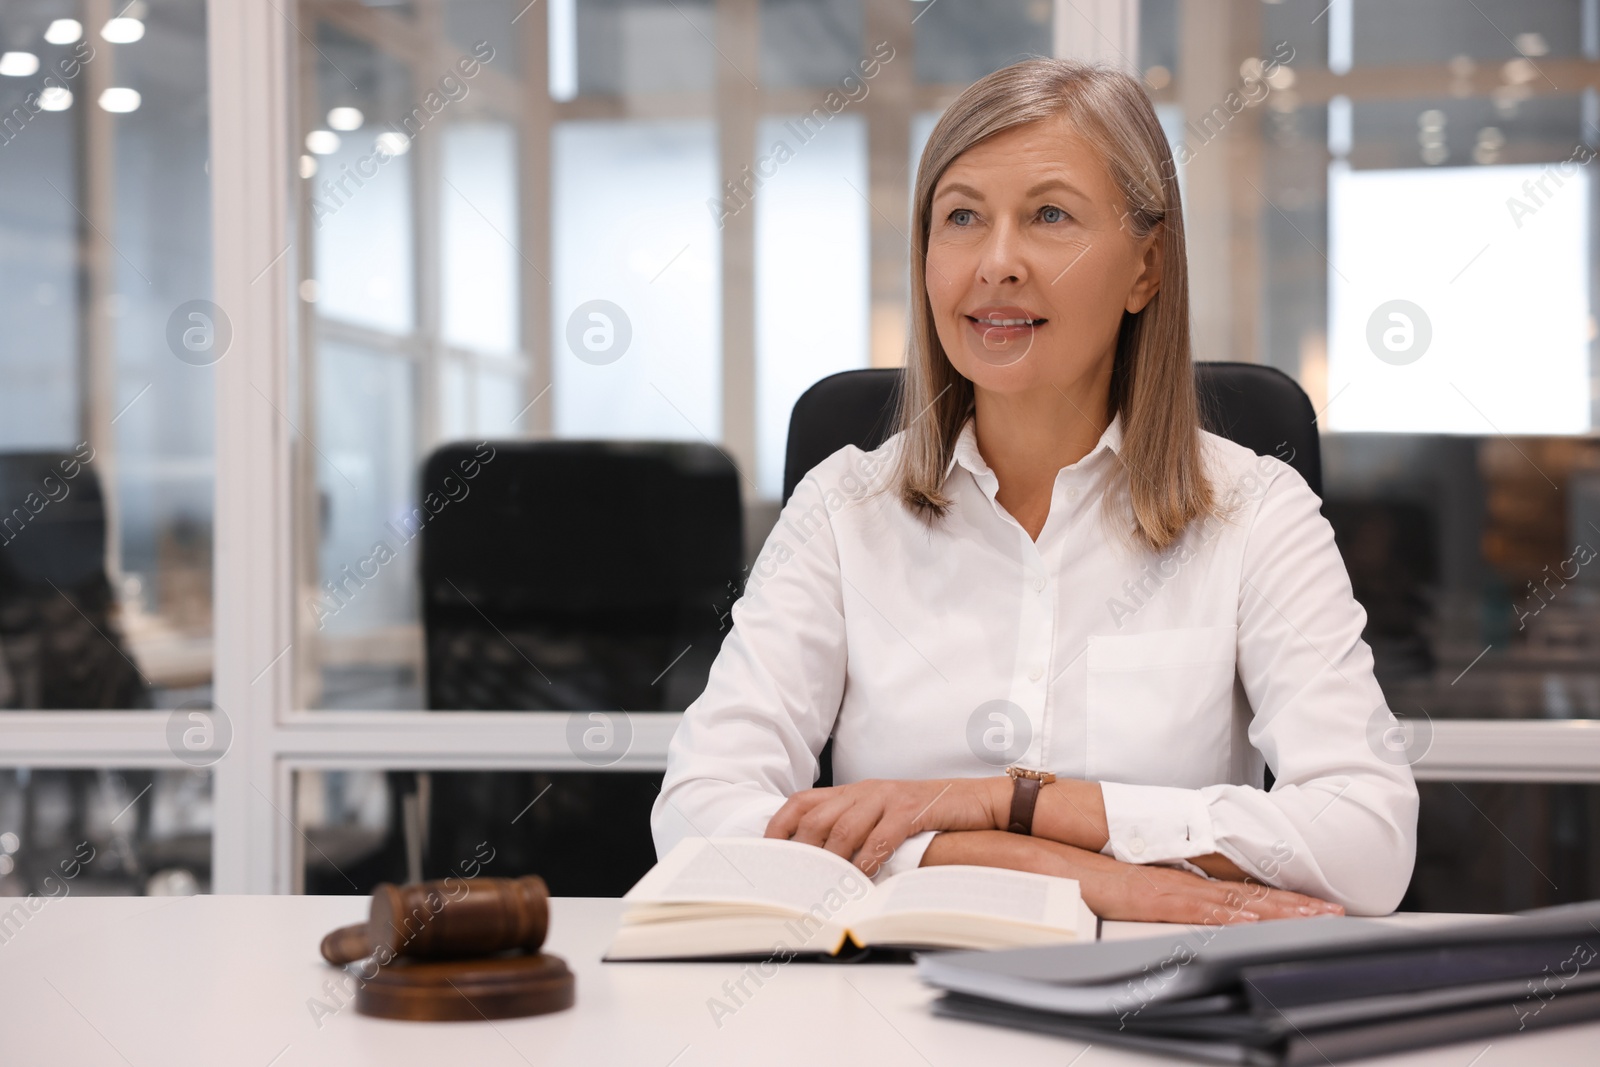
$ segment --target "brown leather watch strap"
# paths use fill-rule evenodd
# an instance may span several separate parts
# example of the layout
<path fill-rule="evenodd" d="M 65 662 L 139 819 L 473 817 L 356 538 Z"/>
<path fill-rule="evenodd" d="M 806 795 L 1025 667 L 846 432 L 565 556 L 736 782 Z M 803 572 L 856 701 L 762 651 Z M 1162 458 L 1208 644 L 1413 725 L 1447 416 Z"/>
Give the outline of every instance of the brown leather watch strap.
<path fill-rule="evenodd" d="M 1013 777 L 1013 794 L 1007 829 L 1011 832 L 1026 835 L 1031 835 L 1035 807 L 1042 784 L 1038 779 L 1018 775 Z"/>

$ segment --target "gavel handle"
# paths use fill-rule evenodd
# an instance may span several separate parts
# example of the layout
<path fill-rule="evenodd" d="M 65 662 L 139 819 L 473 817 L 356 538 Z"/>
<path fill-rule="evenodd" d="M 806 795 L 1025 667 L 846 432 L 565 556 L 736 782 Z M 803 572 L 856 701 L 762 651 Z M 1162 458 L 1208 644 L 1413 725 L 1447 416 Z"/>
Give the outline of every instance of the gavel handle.
<path fill-rule="evenodd" d="M 373 952 L 373 946 L 368 934 L 368 923 L 361 922 L 337 928 L 325 936 L 320 945 L 321 956 L 330 963 L 341 966 L 367 957 Z"/>

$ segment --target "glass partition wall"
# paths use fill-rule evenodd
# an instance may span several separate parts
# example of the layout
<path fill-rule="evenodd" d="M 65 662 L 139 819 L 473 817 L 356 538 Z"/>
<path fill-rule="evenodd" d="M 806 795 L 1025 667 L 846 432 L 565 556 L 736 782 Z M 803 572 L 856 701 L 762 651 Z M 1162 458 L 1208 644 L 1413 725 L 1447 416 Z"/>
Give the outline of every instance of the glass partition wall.
<path fill-rule="evenodd" d="M 926 115 L 983 72 L 1052 48 L 1049 5 L 1002 3 L 982 17 L 960 6 L 773 0 L 763 3 L 573 2 L 535 9 L 486 0 L 357 7 L 308 1 L 301 5 L 296 150 L 302 406 L 310 455 L 298 476 L 305 653 L 296 662 L 304 707 L 409 710 L 426 708 L 419 575 L 405 521 L 427 493 L 414 476 L 423 458 L 443 441 L 524 438 L 710 442 L 738 464 L 753 555 L 779 495 L 789 407 L 809 384 L 834 371 L 901 360 L 909 187 Z M 585 346 L 603 333 L 615 348 L 603 354 Z M 380 542 L 394 564 L 369 562 Z"/>
<path fill-rule="evenodd" d="M 1592 163 L 1600 136 L 1600 24 L 1594 2 L 1294 0 L 1216 4 L 1147 0 L 1141 6 L 1140 69 L 1175 142 L 1186 194 L 1198 357 L 1263 362 L 1294 376 L 1312 398 L 1322 432 L 1325 507 L 1367 618 L 1380 683 L 1404 730 L 1392 747 L 1426 777 L 1416 875 L 1405 908 L 1508 909 L 1600 895 L 1594 846 L 1600 825 L 1593 787 L 1532 783 L 1561 774 L 1472 773 L 1506 782 L 1470 785 L 1429 766 L 1449 737 L 1495 719 L 1508 763 L 1537 737 L 1587 738 L 1600 711 L 1600 588 L 1592 565 L 1600 545 L 1596 492 L 1596 251 L 1600 246 Z"/>
<path fill-rule="evenodd" d="M 619 872 L 615 885 L 547 875 L 581 893 L 623 889 L 652 859 L 646 819 L 662 752 L 640 753 L 638 730 L 664 730 L 703 686 L 746 566 L 776 517 L 789 408 L 809 384 L 834 371 L 900 361 L 914 128 L 974 76 L 1051 47 L 1052 11 L 1043 3 L 1001 5 L 992 19 L 958 6 L 826 2 L 521 4 L 457 2 L 357 8 L 308 0 L 299 7 L 297 174 L 298 409 L 306 416 L 294 473 L 298 587 L 293 684 L 307 714 L 433 711 L 561 714 L 581 762 L 610 767 L 604 779 L 585 769 L 462 775 L 422 768 L 306 770 L 295 779 L 296 826 L 307 842 L 305 884 L 336 890 L 417 872 L 486 839 L 505 863 L 581 866 L 585 848 L 603 848 Z M 542 462 L 516 441 L 627 443 L 638 462 L 659 448 L 686 448 L 694 465 L 726 468 L 727 507 L 704 506 L 684 517 L 582 471 L 599 457 L 571 453 L 570 491 L 522 500 L 520 470 Z M 644 567 L 630 580 L 611 580 L 689 529 L 714 582 L 670 593 Z M 465 523 L 502 524 L 506 557 L 491 581 L 469 577 L 473 538 L 447 531 Z M 551 577 L 536 556 L 581 576 L 588 599 L 608 602 L 608 613 L 545 602 Z M 468 446 L 477 476 L 418 477 L 431 453 Z M 585 842 L 619 820 L 604 807 L 625 808 L 630 830 L 614 841 Z M 363 838 L 368 849 L 333 865 L 330 845 Z M 604 663 L 617 685 L 601 685 L 586 666 Z M 650 477 L 689 477 L 677 466 Z"/>
<path fill-rule="evenodd" d="M 38 719 L 66 733 L 80 711 L 118 733 L 176 718 L 206 730 L 212 693 L 213 633 L 214 362 L 227 347 L 226 329 L 213 310 L 206 10 L 203 0 L 143 0 L 130 4 L 22 1 L 0 8 L 0 346 L 0 707 L 8 719 Z M 161 745 L 145 752 L 35 752 L 0 741 L 0 894 L 193 892 L 211 885 L 211 776 Z"/>
<path fill-rule="evenodd" d="M 1594 0 L 1533 4 L 1166 0 L 968 5 L 897 0 L 507 0 L 229 5 L 169 0 L 121 6 L 37 2 L 6 8 L 0 90 L 16 97 L 0 155 L 15 337 L 2 351 L 18 506 L 38 475 L 72 487 L 88 532 L 92 595 L 13 583 L 32 611 L 1 636 L 0 888 L 29 893 L 80 845 L 95 852 L 74 892 L 367 892 L 374 882 L 476 870 L 545 873 L 557 893 L 615 893 L 651 861 L 647 818 L 677 716 L 702 686 L 748 564 L 776 520 L 788 410 L 809 383 L 841 369 L 899 364 L 905 340 L 910 187 L 921 148 L 943 106 L 976 77 L 1028 55 L 1064 54 L 1117 64 L 1142 76 L 1173 141 L 1187 204 L 1198 357 L 1267 362 L 1300 380 L 1320 414 L 1328 500 L 1391 705 L 1407 726 L 1391 747 L 1425 779 L 1422 853 L 1408 907 L 1487 909 L 1596 895 L 1590 843 L 1600 765 L 1588 566 L 1576 556 L 1593 511 L 1593 212 L 1585 152 L 1599 134 Z M 35 648 L 92 649 L 121 685 L 93 692 L 19 669 Z M 73 459 L 99 486 L 25 464 Z"/>

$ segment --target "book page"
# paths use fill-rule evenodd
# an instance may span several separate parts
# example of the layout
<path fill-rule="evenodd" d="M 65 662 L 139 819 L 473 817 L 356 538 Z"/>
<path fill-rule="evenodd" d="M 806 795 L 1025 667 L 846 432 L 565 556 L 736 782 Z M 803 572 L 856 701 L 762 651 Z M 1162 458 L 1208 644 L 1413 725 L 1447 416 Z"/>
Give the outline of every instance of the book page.
<path fill-rule="evenodd" d="M 1006 869 L 971 865 L 951 865 L 920 868 L 891 877 L 880 885 L 869 908 L 873 914 L 916 912 L 975 915 L 1015 922 L 1077 929 L 1079 922 L 1079 893 L 1077 881 Z"/>
<path fill-rule="evenodd" d="M 782 840 L 758 838 L 688 838 L 681 842 L 624 896 L 634 903 L 756 903 L 778 906 L 793 912 L 810 912 L 821 920 L 839 919 L 851 904 L 866 897 L 872 890 L 871 879 L 844 859 L 815 846 Z"/>

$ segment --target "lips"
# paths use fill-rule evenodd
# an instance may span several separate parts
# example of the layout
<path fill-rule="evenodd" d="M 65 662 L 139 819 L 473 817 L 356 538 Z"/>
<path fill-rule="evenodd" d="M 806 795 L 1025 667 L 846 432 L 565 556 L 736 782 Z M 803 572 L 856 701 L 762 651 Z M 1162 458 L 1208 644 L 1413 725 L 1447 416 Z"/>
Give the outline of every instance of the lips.
<path fill-rule="evenodd" d="M 1036 327 L 1043 325 L 1048 320 L 1027 308 L 1014 305 L 988 305 L 973 310 L 965 314 L 966 318 L 976 326 L 994 328 L 1013 328 Z"/>
<path fill-rule="evenodd" d="M 1032 348 L 1039 331 L 1048 321 L 1031 309 L 1018 305 L 985 305 L 962 314 L 972 332 L 966 347 L 969 354 L 978 361 L 997 367 L 1011 366 L 1025 357 Z"/>

